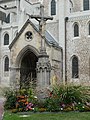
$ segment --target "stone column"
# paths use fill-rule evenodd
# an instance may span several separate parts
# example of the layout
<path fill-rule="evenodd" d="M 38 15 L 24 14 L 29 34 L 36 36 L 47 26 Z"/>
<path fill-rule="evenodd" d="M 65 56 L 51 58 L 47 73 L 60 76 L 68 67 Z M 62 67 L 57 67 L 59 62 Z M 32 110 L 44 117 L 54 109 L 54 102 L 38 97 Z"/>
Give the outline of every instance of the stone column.
<path fill-rule="evenodd" d="M 38 59 L 37 66 L 37 86 L 36 91 L 37 89 L 37 94 L 38 98 L 43 99 L 47 97 L 48 95 L 48 88 L 50 84 L 50 79 L 51 65 L 49 60 L 49 56 L 46 54 L 41 54 Z"/>

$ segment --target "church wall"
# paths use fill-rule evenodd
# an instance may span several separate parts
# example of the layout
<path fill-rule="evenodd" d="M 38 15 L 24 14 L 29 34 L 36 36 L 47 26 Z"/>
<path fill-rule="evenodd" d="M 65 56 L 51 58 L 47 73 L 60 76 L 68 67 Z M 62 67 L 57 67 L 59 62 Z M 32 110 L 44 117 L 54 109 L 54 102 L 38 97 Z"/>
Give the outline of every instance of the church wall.
<path fill-rule="evenodd" d="M 1 33 L 1 28 L 0 31 L 0 66 L 1 68 L 1 36 L 2 38 Z M 0 69 L 0 85 L 1 83 L 1 74 L 2 70 Z"/>
<path fill-rule="evenodd" d="M 77 18 L 77 14 L 75 17 L 75 15 L 72 17 L 70 17 L 67 23 L 67 71 L 68 81 L 76 83 L 80 83 L 89 84 L 90 80 L 90 36 L 88 35 L 89 31 L 87 30 L 89 30 L 88 23 L 90 19 L 90 15 L 89 17 L 87 14 L 84 16 L 78 16 Z M 79 78 L 72 78 L 72 59 L 73 55 L 76 55 L 78 57 L 79 69 Z M 74 37 L 74 23 L 77 22 L 79 26 L 79 37 Z"/>
<path fill-rule="evenodd" d="M 57 48 L 52 46 L 54 45 L 48 46 L 47 44 L 46 48 L 48 56 L 49 54 L 49 58 L 51 65 L 51 69 L 52 67 L 51 72 L 51 82 L 53 85 L 53 77 L 57 76 L 55 77 L 57 77 L 57 82 L 60 83 L 62 82 L 62 52 L 61 48 Z"/>
<path fill-rule="evenodd" d="M 57 78 L 57 82 L 60 84 L 62 81 L 62 53 L 61 49 L 54 49 L 53 47 L 53 52 L 51 53 L 52 55 L 52 77 L 56 75 Z"/>
<path fill-rule="evenodd" d="M 28 1 L 26 1 L 22 0 L 21 2 L 20 0 L 20 9 L 21 11 L 25 11 L 26 13 L 31 15 L 31 14 L 35 15 L 33 14 L 37 15 L 40 14 L 40 8 L 39 10 L 40 6 L 40 3 L 32 4 Z M 29 8 L 29 9 L 28 10 L 28 8 Z"/>
<path fill-rule="evenodd" d="M 46 28 L 53 37 L 55 38 L 58 43 L 59 41 L 59 21 L 57 21 L 53 22 L 47 23 Z M 52 29 L 51 30 L 51 28 L 52 28 Z"/>
<path fill-rule="evenodd" d="M 79 1 L 76 0 L 72 0 L 73 4 L 73 12 L 82 11 L 83 9 L 83 0 L 77 0 Z"/>
<path fill-rule="evenodd" d="M 59 5 L 59 1 L 58 0 L 54 0 L 56 1 L 56 15 L 53 15 L 51 16 L 51 0 L 44 0 L 43 2 L 45 13 L 44 11 L 45 15 L 46 16 L 50 16 L 53 17 L 53 20 L 48 20 L 46 25 L 46 29 L 51 33 L 58 43 L 59 41 L 59 11 L 58 7 Z"/>
<path fill-rule="evenodd" d="M 1 75 L 0 73 L 1 80 L 1 84 L 4 86 L 9 86 L 10 85 L 9 76 L 10 78 L 10 73 L 8 72 L 4 72 L 4 61 L 6 56 L 8 56 L 9 57 L 9 61 L 10 61 L 10 54 L 9 45 L 5 45 L 4 44 L 4 36 L 7 32 L 9 35 L 9 44 L 11 43 L 14 37 L 14 35 L 17 29 L 17 26 L 13 25 L 12 26 L 9 24 L 6 25 L 4 24 L 0 32 L 0 33 L 2 37 L 0 39 L 0 48 L 1 52 L 0 55 L 1 61 L 0 59 L 1 69 Z M 10 68 L 10 63 L 9 66 Z"/>
<path fill-rule="evenodd" d="M 2 86 L 5 86 L 3 87 L 7 86 L 7 88 L 10 84 L 9 78 L 10 76 L 9 75 L 9 71 L 7 72 L 4 71 L 4 61 L 6 56 L 8 56 L 8 57 L 10 61 L 10 53 L 5 51 L 3 51 L 1 57 L 1 69 L 2 67 L 1 72 L 1 82 Z"/>

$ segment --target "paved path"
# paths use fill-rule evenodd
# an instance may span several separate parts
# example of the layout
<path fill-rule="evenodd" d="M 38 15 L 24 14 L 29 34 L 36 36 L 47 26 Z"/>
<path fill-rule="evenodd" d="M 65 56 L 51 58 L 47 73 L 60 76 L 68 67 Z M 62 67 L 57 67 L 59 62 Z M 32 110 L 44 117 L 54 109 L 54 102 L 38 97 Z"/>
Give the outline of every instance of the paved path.
<path fill-rule="evenodd" d="M 3 105 L 5 104 L 3 104 L 5 100 L 4 98 L 0 97 L 0 120 L 2 120 L 4 112 L 4 108 Z"/>

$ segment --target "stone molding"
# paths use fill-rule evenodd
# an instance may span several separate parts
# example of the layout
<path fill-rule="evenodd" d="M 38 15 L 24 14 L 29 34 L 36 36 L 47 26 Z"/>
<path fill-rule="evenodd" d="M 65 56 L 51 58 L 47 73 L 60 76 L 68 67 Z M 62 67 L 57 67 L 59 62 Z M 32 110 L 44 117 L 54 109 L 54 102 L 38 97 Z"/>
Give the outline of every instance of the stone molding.
<path fill-rule="evenodd" d="M 74 17 L 70 17 L 68 20 L 68 22 L 78 21 L 85 20 L 90 20 L 90 15 L 83 15 L 85 16 L 81 15 L 83 16 L 80 16 L 76 17 L 78 16 Z"/>

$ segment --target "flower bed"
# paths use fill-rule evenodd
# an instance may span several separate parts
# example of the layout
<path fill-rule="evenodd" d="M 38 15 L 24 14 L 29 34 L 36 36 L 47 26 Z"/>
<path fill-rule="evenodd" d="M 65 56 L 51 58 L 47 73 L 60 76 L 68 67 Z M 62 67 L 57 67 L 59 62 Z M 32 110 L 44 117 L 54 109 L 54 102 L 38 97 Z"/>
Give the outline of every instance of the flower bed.
<path fill-rule="evenodd" d="M 69 85 L 65 86 L 63 85 L 61 86 L 57 86 L 53 87 L 49 94 L 47 98 L 44 99 L 44 101 L 38 99 L 35 95 L 32 89 L 28 89 L 28 90 L 23 89 L 17 92 L 16 90 L 16 92 L 12 91 L 9 91 L 6 95 L 7 100 L 5 104 L 5 108 L 10 109 L 11 109 L 11 111 L 15 113 L 16 112 L 32 111 L 37 112 L 37 111 L 39 112 L 43 112 L 47 111 L 52 112 L 62 111 L 66 112 L 71 111 L 79 111 L 81 112 L 86 111 L 90 111 L 90 91 L 89 87 L 85 88 L 87 87 L 77 86 L 67 86 Z"/>

